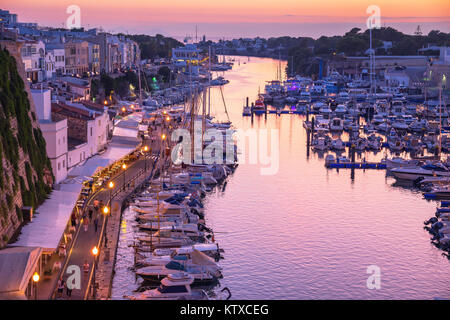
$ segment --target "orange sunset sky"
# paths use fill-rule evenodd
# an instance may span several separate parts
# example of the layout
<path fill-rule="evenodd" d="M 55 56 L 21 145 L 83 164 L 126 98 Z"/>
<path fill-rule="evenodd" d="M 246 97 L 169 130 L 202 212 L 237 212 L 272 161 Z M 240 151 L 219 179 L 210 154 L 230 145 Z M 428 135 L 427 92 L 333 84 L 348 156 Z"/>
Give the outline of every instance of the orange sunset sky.
<path fill-rule="evenodd" d="M 352 0 L 320 0 L 312 1 L 290 0 L 231 0 L 223 1 L 201 0 L 192 1 L 178 0 L 163 1 L 133 0 L 124 1 L 114 0 L 68 0 L 42 0 L 37 1 L 21 0 L 2 2 L 1 8 L 18 14 L 19 22 L 36 22 L 42 25 L 61 27 L 67 18 L 66 8 L 73 3 L 81 8 L 81 24 L 85 27 L 101 27 L 107 31 L 151 34 L 156 32 L 172 36 L 181 37 L 187 34 L 193 34 L 197 24 L 199 36 L 204 34 L 208 37 L 259 36 L 267 37 L 284 35 L 297 36 L 302 35 L 316 37 L 323 35 L 341 34 L 356 26 L 364 29 L 367 16 L 366 9 L 369 5 L 378 5 L 381 10 L 381 20 L 383 25 L 392 26 L 406 33 L 412 33 L 419 23 L 425 33 L 434 28 L 448 33 L 450 29 L 450 1 L 446 0 L 382 0 L 378 1 Z"/>

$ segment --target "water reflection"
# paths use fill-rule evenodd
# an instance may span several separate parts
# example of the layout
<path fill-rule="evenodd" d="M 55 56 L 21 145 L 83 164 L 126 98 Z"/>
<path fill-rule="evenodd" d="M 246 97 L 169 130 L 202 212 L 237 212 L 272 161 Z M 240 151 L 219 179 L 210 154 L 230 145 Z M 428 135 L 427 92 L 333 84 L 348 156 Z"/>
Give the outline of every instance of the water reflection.
<path fill-rule="evenodd" d="M 259 88 L 264 88 L 265 81 L 276 78 L 277 62 L 271 59 L 252 58 L 251 62 L 234 66 L 233 70 L 224 74 L 231 82 L 223 88 L 231 120 L 237 128 L 278 129 L 280 133 L 280 161 L 278 174 L 261 176 L 259 165 L 241 164 L 227 183 L 205 198 L 206 223 L 216 231 L 215 238 L 225 250 L 225 259 L 221 261 L 224 278 L 220 280 L 220 287 L 229 287 L 235 299 L 419 299 L 450 298 L 449 279 L 449 261 L 430 242 L 429 233 L 423 230 L 423 221 L 433 215 L 436 203 L 423 200 L 420 192 L 408 187 L 401 187 L 383 170 L 329 170 L 324 167 L 324 155 L 310 150 L 302 122 L 305 116 L 293 114 L 272 114 L 242 118 L 242 102 L 247 96 L 254 100 Z M 139 285 L 129 267 L 133 264 L 132 251 L 122 240 L 133 238 L 133 220 L 128 209 L 124 214 L 127 232 L 122 232 L 113 289 L 113 298 L 121 298 L 124 291 L 137 289 Z M 366 285 L 367 269 L 371 264 L 381 267 L 381 290 L 369 290 Z M 212 95 L 214 113 L 219 120 L 226 120 L 219 88 L 213 88 Z M 356 160 L 380 161 L 386 154 L 382 151 L 355 153 Z M 348 156 L 348 147 L 342 154 Z"/>

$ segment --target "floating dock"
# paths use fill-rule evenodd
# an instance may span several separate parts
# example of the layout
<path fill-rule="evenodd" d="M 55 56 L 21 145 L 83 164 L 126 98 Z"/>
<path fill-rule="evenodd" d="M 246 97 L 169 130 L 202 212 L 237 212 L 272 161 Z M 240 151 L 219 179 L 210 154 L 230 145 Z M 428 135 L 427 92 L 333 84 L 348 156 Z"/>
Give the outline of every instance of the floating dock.
<path fill-rule="evenodd" d="M 381 162 L 377 163 L 373 162 L 340 162 L 333 161 L 325 163 L 326 168 L 339 168 L 358 169 L 386 169 L 386 164 Z"/>

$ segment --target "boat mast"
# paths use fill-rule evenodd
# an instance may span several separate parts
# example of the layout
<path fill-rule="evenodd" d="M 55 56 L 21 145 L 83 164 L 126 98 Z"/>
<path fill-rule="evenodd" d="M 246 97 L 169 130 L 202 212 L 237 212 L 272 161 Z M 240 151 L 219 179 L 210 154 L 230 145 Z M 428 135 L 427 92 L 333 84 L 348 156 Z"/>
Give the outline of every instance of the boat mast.
<path fill-rule="evenodd" d="M 208 118 L 210 115 L 210 109 L 211 103 L 210 98 L 211 76 L 211 46 L 209 46 L 209 65 L 208 82 Z"/>
<path fill-rule="evenodd" d="M 139 93 L 139 107 L 142 108 L 142 95 L 141 78 L 141 57 L 140 48 L 138 48 L 138 75 Z"/>

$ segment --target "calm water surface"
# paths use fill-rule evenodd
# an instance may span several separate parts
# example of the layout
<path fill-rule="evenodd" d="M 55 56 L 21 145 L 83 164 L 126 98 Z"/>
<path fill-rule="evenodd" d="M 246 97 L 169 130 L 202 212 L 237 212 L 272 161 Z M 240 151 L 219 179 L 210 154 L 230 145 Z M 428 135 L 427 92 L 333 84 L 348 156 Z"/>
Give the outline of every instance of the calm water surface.
<path fill-rule="evenodd" d="M 279 116 L 273 114 L 251 118 L 242 116 L 242 107 L 246 96 L 253 102 L 260 86 L 262 93 L 266 81 L 276 78 L 278 62 L 271 59 L 237 57 L 233 70 L 224 75 L 231 82 L 223 88 L 229 114 L 236 128 L 279 129 L 280 156 L 279 171 L 274 175 L 260 175 L 260 165 L 241 164 L 223 187 L 214 191 L 205 199 L 207 224 L 216 231 L 215 237 L 225 251 L 225 259 L 221 261 L 224 277 L 220 285 L 230 287 L 235 299 L 421 299 L 450 298 L 450 262 L 430 242 L 429 234 L 423 228 L 423 221 L 434 215 L 436 203 L 423 200 L 420 192 L 396 185 L 393 177 L 387 177 L 384 170 L 356 170 L 353 177 L 350 170 L 325 170 L 323 155 L 307 151 L 305 131 L 302 126 L 303 116 L 286 114 Z M 113 287 L 113 299 L 119 299 L 138 287 L 134 274 L 129 268 L 133 263 L 133 251 L 127 246 L 134 237 L 133 213 L 126 210 L 122 224 L 120 245 Z M 366 289 L 367 269 L 371 264 L 381 268 L 381 288 L 377 290 Z M 212 90 L 213 109 L 218 118 L 225 119 L 222 99 L 218 87 Z M 380 159 L 384 154 L 366 153 L 362 155 L 369 160 Z"/>

